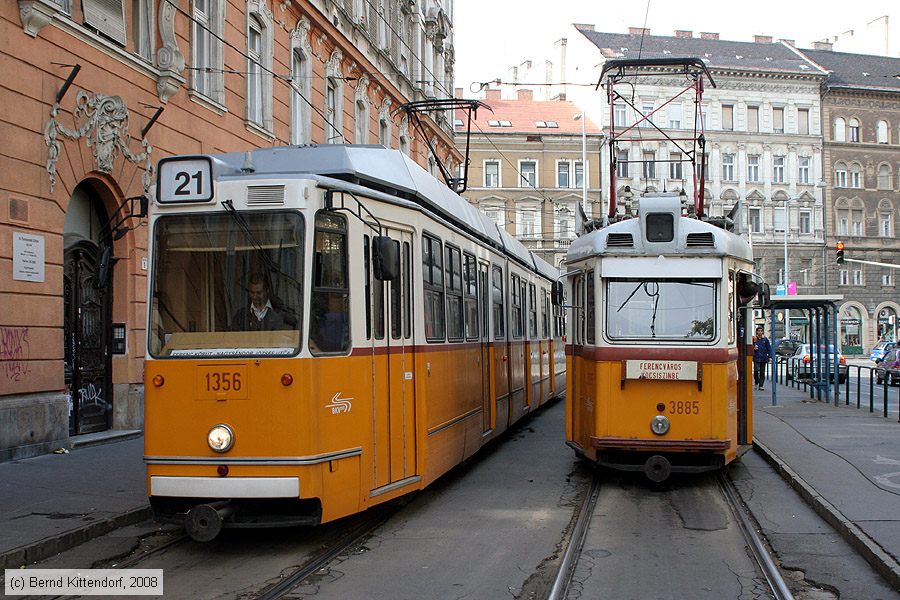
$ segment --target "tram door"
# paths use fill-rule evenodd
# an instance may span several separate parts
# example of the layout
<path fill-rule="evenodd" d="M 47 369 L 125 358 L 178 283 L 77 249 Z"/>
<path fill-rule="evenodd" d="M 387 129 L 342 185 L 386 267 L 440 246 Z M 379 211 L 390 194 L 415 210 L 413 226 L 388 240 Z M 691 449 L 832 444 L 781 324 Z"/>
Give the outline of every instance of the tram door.
<path fill-rule="evenodd" d="M 490 374 L 490 363 L 491 359 L 490 348 L 491 333 L 489 316 L 491 309 L 489 276 L 488 271 L 489 267 L 487 263 L 478 263 L 477 291 L 479 311 L 480 333 L 480 356 L 479 363 L 481 367 L 483 419 L 483 432 L 486 436 L 492 429 L 492 419 L 493 395 Z"/>
<path fill-rule="evenodd" d="M 386 234 L 391 237 L 398 251 L 400 266 L 398 279 L 384 283 L 385 339 L 387 348 L 386 359 L 387 386 L 377 386 L 379 393 L 375 402 L 376 461 L 375 470 L 377 488 L 399 482 L 416 474 L 416 445 L 415 428 L 416 418 L 412 311 L 414 304 L 412 281 L 412 263 L 413 236 L 411 232 L 390 229 Z"/>

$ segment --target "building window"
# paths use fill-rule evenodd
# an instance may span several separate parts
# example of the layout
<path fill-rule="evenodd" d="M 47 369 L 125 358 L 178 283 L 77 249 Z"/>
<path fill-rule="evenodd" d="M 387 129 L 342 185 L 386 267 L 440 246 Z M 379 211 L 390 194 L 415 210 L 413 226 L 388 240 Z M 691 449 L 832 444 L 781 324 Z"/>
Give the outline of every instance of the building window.
<path fill-rule="evenodd" d="M 704 181 L 711 181 L 712 175 L 709 166 L 709 155 L 704 153 L 703 157 L 703 161 Z"/>
<path fill-rule="evenodd" d="M 861 189 L 862 187 L 860 165 L 855 163 L 850 166 L 850 173 L 849 188 Z"/>
<path fill-rule="evenodd" d="M 617 158 L 616 173 L 618 178 L 629 178 L 629 154 L 627 150 L 617 150 Z"/>
<path fill-rule="evenodd" d="M 808 135 L 810 131 L 809 122 L 809 116 L 810 112 L 809 109 L 804 109 L 800 108 L 802 109 L 798 109 L 798 133 L 801 135 Z"/>
<path fill-rule="evenodd" d="M 499 227 L 503 228 L 505 224 L 504 222 L 505 218 L 505 211 L 502 207 L 492 206 L 486 206 L 481 208 L 486 216 L 490 219 Z"/>
<path fill-rule="evenodd" d="M 379 119 L 379 126 L 378 133 L 379 143 L 387 148 L 390 148 L 389 128 L 387 119 L 382 116 Z"/>
<path fill-rule="evenodd" d="M 682 112 L 682 104 L 669 104 L 668 112 L 669 120 L 669 127 L 673 129 L 680 129 L 682 125 L 682 121 L 683 117 Z"/>
<path fill-rule="evenodd" d="M 845 119 L 839 117 L 834 120 L 834 142 L 846 142 L 846 128 Z"/>
<path fill-rule="evenodd" d="M 882 286 L 892 286 L 894 285 L 893 281 L 893 277 L 892 273 L 888 272 L 882 274 Z"/>
<path fill-rule="evenodd" d="M 876 125 L 876 139 L 877 143 L 884 144 L 889 143 L 889 130 L 887 122 L 883 120 L 879 120 Z"/>
<path fill-rule="evenodd" d="M 656 177 L 655 170 L 655 157 L 653 152 L 643 152 L 642 173 L 642 177 L 645 179 L 653 179 Z"/>
<path fill-rule="evenodd" d="M 801 259 L 801 280 L 803 285 L 814 285 L 814 278 L 813 263 L 812 259 Z"/>
<path fill-rule="evenodd" d="M 250 15 L 249 20 L 248 43 L 248 72 L 247 76 L 248 88 L 247 104 L 248 120 L 264 127 L 263 116 L 263 101 L 262 78 L 262 43 L 263 27 L 256 15 Z"/>
<path fill-rule="evenodd" d="M 859 122 L 856 118 L 852 118 L 849 123 L 849 142 L 860 142 L 860 127 Z"/>
<path fill-rule="evenodd" d="M 312 72 L 309 57 L 305 50 L 298 47 L 292 51 L 292 80 L 290 84 L 291 104 L 291 143 L 296 145 L 310 143 L 311 113 L 307 101 L 311 96 L 311 84 Z"/>
<path fill-rule="evenodd" d="M 759 106 L 748 106 L 747 111 L 747 131 L 752 132 L 759 132 Z"/>
<path fill-rule="evenodd" d="M 703 131 L 707 130 L 708 124 L 708 105 L 704 104 L 701 104 L 700 111 L 701 122 Z"/>
<path fill-rule="evenodd" d="M 567 161 L 559 161 L 557 164 L 557 187 L 562 188 L 570 188 L 570 163 Z"/>
<path fill-rule="evenodd" d="M 811 211 L 805 210 L 800 211 L 799 219 L 800 233 L 803 234 L 811 234 Z"/>
<path fill-rule="evenodd" d="M 536 171 L 536 162 L 532 161 L 523 161 L 519 163 L 520 179 L 520 187 L 525 187 L 536 188 L 537 186 Z"/>
<path fill-rule="evenodd" d="M 734 164 L 735 154 L 722 154 L 722 179 L 725 181 L 735 181 L 735 166 Z"/>
<path fill-rule="evenodd" d="M 849 211 L 845 209 L 843 210 L 838 210 L 838 234 L 844 236 L 849 235 Z"/>
<path fill-rule="evenodd" d="M 642 111 L 644 120 L 641 121 L 640 126 L 643 127 L 652 127 L 653 120 L 651 114 L 654 109 L 654 103 L 651 101 L 645 101 L 642 105 Z"/>
<path fill-rule="evenodd" d="M 798 158 L 798 182 L 801 184 L 808 184 L 810 181 L 810 158 L 802 156 Z"/>
<path fill-rule="evenodd" d="M 852 272 L 853 286 L 864 286 L 864 282 L 863 273 L 861 269 L 854 269 Z"/>
<path fill-rule="evenodd" d="M 364 144 L 368 142 L 368 135 L 369 131 L 368 124 L 369 119 L 368 114 L 368 102 L 363 98 L 356 100 L 355 131 L 355 143 L 360 144 Z"/>
<path fill-rule="evenodd" d="M 887 165 L 881 165 L 878 170 L 877 181 L 877 188 L 880 190 L 888 190 L 892 189 L 891 174 L 891 168 Z"/>
<path fill-rule="evenodd" d="M 846 165 L 840 162 L 835 164 L 835 176 L 834 187 L 841 188 L 847 188 L 847 174 Z"/>
<path fill-rule="evenodd" d="M 881 237 L 886 238 L 893 238 L 893 231 L 892 216 L 889 214 L 881 214 L 879 218 L 880 227 L 879 228 Z"/>
<path fill-rule="evenodd" d="M 584 184 L 584 168 L 581 161 L 574 162 L 575 182 L 575 188 L 582 188 Z"/>
<path fill-rule="evenodd" d="M 849 271 L 844 269 L 839 271 L 839 285 L 844 286 L 849 285 Z"/>
<path fill-rule="evenodd" d="M 619 103 L 614 103 L 614 122 L 615 126 L 620 127 L 626 127 L 627 125 L 626 107 L 625 104 Z"/>
<path fill-rule="evenodd" d="M 151 35 L 153 20 L 153 0 L 131 0 L 132 22 L 132 41 L 134 46 L 133 51 L 144 60 L 149 61 L 152 59 L 153 49 L 153 40 Z"/>
<path fill-rule="evenodd" d="M 773 182 L 778 183 L 784 183 L 785 180 L 784 175 L 784 170 L 785 156 L 774 156 L 773 159 Z"/>
<path fill-rule="evenodd" d="M 784 133 L 784 107 L 773 107 L 772 111 L 773 121 L 773 133 Z"/>
<path fill-rule="evenodd" d="M 484 164 L 484 187 L 492 187 L 494 188 L 499 187 L 500 183 L 499 177 L 500 173 L 500 165 L 498 161 L 486 161 Z"/>
<path fill-rule="evenodd" d="M 853 210 L 855 211 L 851 211 L 851 235 L 858 237 L 863 236 L 863 230 L 862 211 L 858 210 Z"/>
<path fill-rule="evenodd" d="M 575 237 L 574 222 L 574 213 L 571 207 L 563 206 L 558 209 L 556 221 L 557 225 L 556 235 L 558 239 L 572 239 Z"/>
<path fill-rule="evenodd" d="M 536 229 L 538 211 L 534 207 L 524 206 L 517 209 L 517 236 L 520 238 L 532 238 L 539 237 L 536 233 Z"/>
<path fill-rule="evenodd" d="M 679 152 L 670 152 L 669 157 L 669 178 L 677 180 L 683 179 L 682 154 Z"/>
<path fill-rule="evenodd" d="M 757 207 L 751 207 L 749 210 L 749 225 L 751 233 L 762 233 L 762 227 L 761 208 Z"/>
<path fill-rule="evenodd" d="M 733 112 L 733 105 L 722 105 L 722 129 L 728 131 L 733 131 L 734 127 Z"/>
<path fill-rule="evenodd" d="M 760 155 L 748 155 L 748 169 L 747 178 L 748 182 L 759 182 L 760 175 L 759 173 Z"/>
<path fill-rule="evenodd" d="M 336 139 L 340 137 L 336 126 L 337 110 L 337 86 L 335 82 L 332 78 L 326 78 L 326 112 L 325 116 L 327 125 L 326 130 L 326 143 L 336 143 Z"/>

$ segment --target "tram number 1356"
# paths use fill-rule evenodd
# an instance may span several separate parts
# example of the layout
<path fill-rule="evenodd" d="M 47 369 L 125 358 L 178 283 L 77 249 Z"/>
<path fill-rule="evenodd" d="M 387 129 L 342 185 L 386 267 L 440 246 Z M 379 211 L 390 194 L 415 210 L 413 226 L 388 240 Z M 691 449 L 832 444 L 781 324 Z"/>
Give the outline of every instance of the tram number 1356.
<path fill-rule="evenodd" d="M 207 367 L 199 369 L 196 382 L 197 396 L 202 399 L 222 400 L 227 398 L 234 399 L 247 398 L 247 372 L 242 366 L 228 366 L 220 365 L 215 367 Z"/>
<path fill-rule="evenodd" d="M 205 377 L 206 381 L 206 389 L 213 392 L 222 391 L 226 392 L 231 391 L 240 391 L 242 384 L 240 372 L 208 372 Z"/>
<path fill-rule="evenodd" d="M 669 401 L 668 403 L 669 413 L 683 415 L 700 415 L 700 404 L 698 400 L 689 400 L 687 401 Z"/>

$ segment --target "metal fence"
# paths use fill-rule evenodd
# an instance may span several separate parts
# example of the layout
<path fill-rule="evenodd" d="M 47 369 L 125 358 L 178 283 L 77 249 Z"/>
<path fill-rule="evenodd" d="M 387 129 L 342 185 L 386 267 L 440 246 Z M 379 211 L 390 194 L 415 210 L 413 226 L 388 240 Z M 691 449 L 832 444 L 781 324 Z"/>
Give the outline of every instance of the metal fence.
<path fill-rule="evenodd" d="M 888 418 L 890 413 L 896 411 L 900 423 L 900 386 L 892 384 L 892 380 L 900 383 L 900 372 L 885 369 L 874 366 L 847 364 L 843 365 L 836 380 L 832 374 L 830 385 L 837 386 L 836 404 L 842 400 L 846 406 L 851 406 L 851 400 L 855 401 L 856 408 L 868 407 L 869 412 L 876 412 L 876 401 L 880 406 L 883 418 Z M 811 398 L 822 400 L 829 383 L 822 374 L 810 373 L 811 369 L 797 358 L 791 357 L 777 357 L 773 379 L 777 383 L 808 392 Z M 846 366 L 846 375 L 842 372 Z"/>

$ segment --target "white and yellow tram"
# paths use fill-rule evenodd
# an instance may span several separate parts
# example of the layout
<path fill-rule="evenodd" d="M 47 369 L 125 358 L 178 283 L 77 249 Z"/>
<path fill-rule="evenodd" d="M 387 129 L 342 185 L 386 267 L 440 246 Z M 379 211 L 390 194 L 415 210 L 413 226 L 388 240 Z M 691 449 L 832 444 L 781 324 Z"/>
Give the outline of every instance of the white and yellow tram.
<path fill-rule="evenodd" d="M 222 527 L 323 523 L 427 486 L 536 407 L 563 393 L 565 382 L 561 308 L 551 304 L 551 288 L 558 273 L 403 154 L 377 146 L 328 146 L 260 149 L 248 153 L 178 156 L 160 160 L 156 195 L 150 210 L 151 243 L 145 409 L 145 457 L 149 498 L 157 520 L 183 522 L 194 539 L 212 539 Z"/>
<path fill-rule="evenodd" d="M 759 288 L 752 280 L 753 256 L 747 239 L 712 224 L 689 216 L 676 193 L 650 193 L 641 198 L 637 217 L 623 220 L 578 238 L 567 254 L 567 296 L 573 308 L 567 339 L 567 441 L 576 453 L 600 465 L 625 470 L 644 471 L 651 480 L 662 481 L 672 472 L 695 472 L 721 468 L 752 443 L 751 340 L 746 306 Z"/>

